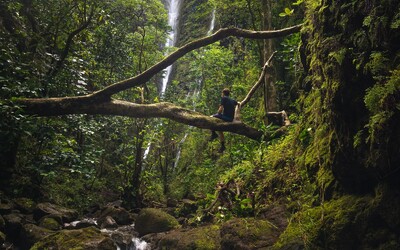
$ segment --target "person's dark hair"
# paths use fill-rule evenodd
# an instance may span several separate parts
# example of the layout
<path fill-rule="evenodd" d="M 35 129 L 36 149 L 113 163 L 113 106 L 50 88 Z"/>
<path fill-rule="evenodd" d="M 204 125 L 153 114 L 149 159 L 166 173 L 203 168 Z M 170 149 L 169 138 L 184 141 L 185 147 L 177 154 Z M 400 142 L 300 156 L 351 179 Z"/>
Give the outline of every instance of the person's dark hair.
<path fill-rule="evenodd" d="M 222 92 L 224 96 L 229 96 L 230 94 L 230 90 L 227 88 L 225 88 L 225 90 L 224 88 Z"/>

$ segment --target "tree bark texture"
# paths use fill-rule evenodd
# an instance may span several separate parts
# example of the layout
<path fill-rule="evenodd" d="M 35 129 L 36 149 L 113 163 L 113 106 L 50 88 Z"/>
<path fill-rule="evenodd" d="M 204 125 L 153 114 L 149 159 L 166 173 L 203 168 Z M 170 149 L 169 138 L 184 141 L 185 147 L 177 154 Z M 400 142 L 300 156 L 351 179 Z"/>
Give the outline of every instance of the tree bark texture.
<path fill-rule="evenodd" d="M 26 104 L 24 110 L 29 114 L 41 116 L 55 116 L 73 114 L 111 115 L 131 117 L 134 118 L 153 118 L 157 117 L 170 119 L 180 123 L 189 125 L 205 129 L 210 129 L 218 131 L 227 131 L 243 135 L 256 140 L 260 139 L 263 133 L 240 122 L 224 122 L 219 119 L 207 116 L 197 112 L 177 106 L 171 103 L 166 102 L 151 104 L 139 104 L 118 100 L 113 100 L 102 102 L 91 102 L 90 98 L 82 97 L 73 97 L 71 98 L 59 98 L 37 99 L 26 99 L 19 101 L 22 105 Z"/>
<path fill-rule="evenodd" d="M 270 74 L 266 74 L 264 80 L 264 108 L 266 116 L 268 112 L 274 111 L 278 111 L 277 97 L 276 88 L 274 83 L 275 81 L 275 73 L 273 73 L 273 68 L 270 69 L 271 73 Z M 271 14 L 272 8 L 272 4 L 273 4 L 271 0 L 263 0 L 263 11 L 264 15 L 263 22 L 263 30 L 272 30 L 272 18 Z M 274 47 L 273 40 L 269 39 L 264 41 L 264 61 L 267 61 L 270 56 L 274 53 Z"/>

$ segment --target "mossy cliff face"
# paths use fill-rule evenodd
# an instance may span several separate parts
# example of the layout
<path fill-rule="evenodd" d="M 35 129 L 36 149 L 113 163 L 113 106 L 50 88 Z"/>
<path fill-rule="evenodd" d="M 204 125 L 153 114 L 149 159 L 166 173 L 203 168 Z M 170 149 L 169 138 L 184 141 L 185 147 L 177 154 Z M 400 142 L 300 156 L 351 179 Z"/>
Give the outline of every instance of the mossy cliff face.
<path fill-rule="evenodd" d="M 302 44 L 301 49 L 305 75 L 302 83 L 304 92 L 301 102 L 304 113 L 304 128 L 309 130 L 312 138 L 305 154 L 304 163 L 311 169 L 325 168 L 332 171 L 333 175 L 347 191 L 358 192 L 371 191 L 378 182 L 389 181 L 389 178 L 398 179 L 400 172 L 396 170 L 400 161 L 399 149 L 400 141 L 399 115 L 400 71 L 399 61 L 400 49 L 400 2 L 395 0 L 377 1 L 343 1 L 339 2 L 330 0 L 316 1 L 306 1 L 306 23 L 302 31 Z"/>
<path fill-rule="evenodd" d="M 212 8 L 208 0 L 185 0 L 182 4 L 181 11 L 179 27 L 179 40 L 176 46 L 181 46 L 189 42 L 202 37 L 206 35 L 211 22 L 212 12 Z"/>
<path fill-rule="evenodd" d="M 309 179 L 315 186 L 314 195 L 319 195 L 318 199 L 303 205 L 292 217 L 288 226 L 275 245 L 275 249 L 295 249 L 304 247 L 308 249 L 400 249 L 400 221 L 399 217 L 400 205 L 400 188 L 398 182 L 400 175 L 398 168 L 400 160 L 400 102 L 400 2 L 392 0 L 376 1 L 353 1 L 311 0 L 306 2 L 306 16 L 302 34 L 301 57 L 304 68 L 304 76 L 301 82 L 303 91 L 299 101 L 299 109 L 303 112 L 299 128 L 300 147 L 304 150 L 298 161 L 298 168 L 307 170 Z"/>

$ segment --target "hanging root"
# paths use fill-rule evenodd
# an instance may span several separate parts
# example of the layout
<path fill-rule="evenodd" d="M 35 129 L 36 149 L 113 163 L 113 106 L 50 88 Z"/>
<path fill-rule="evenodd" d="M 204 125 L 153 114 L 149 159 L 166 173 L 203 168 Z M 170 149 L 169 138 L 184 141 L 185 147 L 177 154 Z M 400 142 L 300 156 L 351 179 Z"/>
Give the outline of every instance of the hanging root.
<path fill-rule="evenodd" d="M 241 108 L 241 104 L 239 101 L 237 106 L 236 104 L 234 118 L 233 122 L 241 122 L 241 112 L 240 114 Z"/>

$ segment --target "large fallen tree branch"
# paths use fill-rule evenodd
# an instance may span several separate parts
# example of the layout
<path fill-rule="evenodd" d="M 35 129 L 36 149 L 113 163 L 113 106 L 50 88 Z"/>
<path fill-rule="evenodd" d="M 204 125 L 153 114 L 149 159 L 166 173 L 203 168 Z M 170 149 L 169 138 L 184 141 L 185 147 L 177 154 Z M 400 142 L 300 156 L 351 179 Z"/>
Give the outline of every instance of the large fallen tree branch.
<path fill-rule="evenodd" d="M 110 99 L 112 95 L 131 88 L 142 85 L 155 75 L 189 52 L 201 47 L 208 45 L 227 37 L 232 36 L 256 39 L 270 39 L 285 36 L 299 31 L 302 25 L 298 25 L 289 28 L 272 31 L 253 31 L 234 28 L 221 29 L 214 34 L 197 40 L 187 44 L 177 50 L 161 61 L 142 73 L 136 76 L 111 85 L 94 93 L 83 96 L 54 98 L 32 99 L 19 99 L 17 102 L 22 105 L 25 111 L 29 114 L 41 116 L 52 116 L 72 114 L 88 114 L 117 115 L 138 118 L 163 117 L 185 124 L 206 129 L 212 129 L 218 131 L 227 131 L 246 136 L 252 139 L 258 140 L 263 137 L 262 132 L 248 126 L 241 122 L 228 123 L 175 105 L 170 103 L 142 104 L 137 104 L 124 101 Z M 264 69 L 262 74 L 265 74 Z"/>
<path fill-rule="evenodd" d="M 171 119 L 177 122 L 205 129 L 212 129 L 218 131 L 227 131 L 246 136 L 257 141 L 263 136 L 262 132 L 247 125 L 241 122 L 223 122 L 222 120 L 213 118 L 194 111 L 177 106 L 171 103 L 166 102 L 151 104 L 138 104 L 117 100 L 113 100 L 102 102 L 92 102 L 91 98 L 83 97 L 72 97 L 70 98 L 27 99 L 21 100 L 20 103 L 25 106 L 25 111 L 30 114 L 34 114 L 40 116 L 55 116 L 71 114 L 115 115 L 137 118 L 153 118 L 158 117 Z"/>

